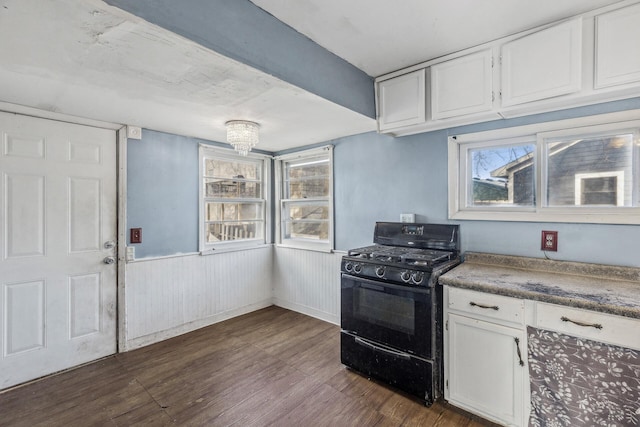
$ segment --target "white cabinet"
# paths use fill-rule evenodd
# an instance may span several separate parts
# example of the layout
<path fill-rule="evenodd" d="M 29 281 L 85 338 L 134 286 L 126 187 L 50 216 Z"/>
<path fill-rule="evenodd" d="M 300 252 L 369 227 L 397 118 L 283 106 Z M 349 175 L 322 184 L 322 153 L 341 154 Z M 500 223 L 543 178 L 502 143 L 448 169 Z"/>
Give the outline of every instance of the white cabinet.
<path fill-rule="evenodd" d="M 445 341 L 445 398 L 452 404 L 488 419 L 502 424 L 518 426 L 525 425 L 525 403 L 528 387 L 526 336 L 524 328 L 524 301 L 517 299 L 445 286 L 445 318 L 446 322 Z"/>
<path fill-rule="evenodd" d="M 419 69 L 419 70 L 377 82 L 378 118 L 378 123 L 379 131 L 385 131 L 408 126 L 424 123 L 426 120 L 426 104 L 425 69 Z"/>
<path fill-rule="evenodd" d="M 626 0 L 617 5 L 611 5 L 585 13 L 568 20 L 519 33 L 429 61 L 376 78 L 376 96 L 379 132 L 400 136 L 482 122 L 502 118 L 510 118 L 636 97 L 640 95 L 640 3 Z"/>
<path fill-rule="evenodd" d="M 492 71 L 493 61 L 492 48 L 433 65 L 431 69 L 430 79 L 431 85 L 431 111 L 433 120 L 442 119 L 481 112 L 490 111 L 493 106 L 493 76 Z"/>
<path fill-rule="evenodd" d="M 501 85 L 502 93 L 502 106 L 516 105 L 572 93 L 580 91 L 582 84 L 582 19 L 578 18 L 545 29 L 504 44 L 502 48 L 502 81 Z"/>
<path fill-rule="evenodd" d="M 640 350 L 640 320 L 576 308 L 546 303 L 536 302 L 536 314 L 535 327 L 542 329 L 556 331 L 564 334 L 622 347 Z"/>
<path fill-rule="evenodd" d="M 595 88 L 601 88 L 640 81 L 640 3 L 600 15 L 596 17 L 596 45 Z"/>

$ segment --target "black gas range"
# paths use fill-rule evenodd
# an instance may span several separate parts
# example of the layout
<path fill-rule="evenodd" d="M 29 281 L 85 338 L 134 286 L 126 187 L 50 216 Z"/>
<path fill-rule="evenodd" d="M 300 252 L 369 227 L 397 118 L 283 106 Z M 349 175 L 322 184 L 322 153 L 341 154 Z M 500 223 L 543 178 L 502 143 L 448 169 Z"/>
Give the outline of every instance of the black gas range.
<path fill-rule="evenodd" d="M 446 224 L 426 224 L 377 222 L 374 231 L 374 245 L 349 250 L 341 263 L 341 357 L 342 363 L 366 375 L 390 384 L 399 389 L 419 397 L 428 405 L 442 395 L 442 290 L 437 284 L 439 276 L 460 263 L 459 226 Z"/>

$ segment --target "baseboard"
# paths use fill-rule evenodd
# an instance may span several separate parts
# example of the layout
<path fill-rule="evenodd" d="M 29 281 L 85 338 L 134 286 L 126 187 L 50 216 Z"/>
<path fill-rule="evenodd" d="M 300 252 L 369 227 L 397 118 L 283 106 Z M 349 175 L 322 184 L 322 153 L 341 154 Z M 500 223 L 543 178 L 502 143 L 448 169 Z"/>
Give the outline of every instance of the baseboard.
<path fill-rule="evenodd" d="M 318 310 L 311 307 L 306 306 L 299 304 L 294 303 L 276 298 L 273 298 L 273 305 L 294 311 L 331 323 L 336 325 L 340 325 L 340 316 L 333 313 L 329 313 Z"/>
<path fill-rule="evenodd" d="M 123 352 L 129 351 L 156 343 L 168 339 L 191 332 L 198 329 L 218 323 L 222 321 L 258 310 L 273 305 L 273 301 L 270 299 L 223 312 L 201 319 L 191 322 L 166 330 L 128 340 L 125 345 L 125 349 L 122 348 L 118 351 Z"/>

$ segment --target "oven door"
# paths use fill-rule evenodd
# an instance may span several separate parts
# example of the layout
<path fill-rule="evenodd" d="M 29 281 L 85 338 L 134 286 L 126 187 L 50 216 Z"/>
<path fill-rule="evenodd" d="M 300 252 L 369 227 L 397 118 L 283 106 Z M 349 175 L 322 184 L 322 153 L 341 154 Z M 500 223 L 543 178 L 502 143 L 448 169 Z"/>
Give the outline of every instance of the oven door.
<path fill-rule="evenodd" d="M 341 328 L 354 335 L 428 359 L 432 358 L 432 332 L 435 328 L 432 308 L 433 288 L 419 288 L 360 278 L 343 273 L 341 280 Z"/>

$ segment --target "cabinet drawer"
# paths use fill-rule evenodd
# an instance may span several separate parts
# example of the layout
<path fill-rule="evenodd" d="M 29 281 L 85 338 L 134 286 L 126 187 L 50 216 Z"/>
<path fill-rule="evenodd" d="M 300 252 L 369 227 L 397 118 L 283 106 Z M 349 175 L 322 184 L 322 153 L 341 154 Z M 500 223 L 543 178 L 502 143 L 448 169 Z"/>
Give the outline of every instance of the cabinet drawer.
<path fill-rule="evenodd" d="M 560 332 L 565 334 L 634 349 L 640 349 L 640 320 L 575 308 L 537 302 L 536 307 L 536 324 L 538 328 Z"/>
<path fill-rule="evenodd" d="M 493 319 L 521 324 L 524 324 L 524 300 L 487 293 L 474 291 L 463 289 L 450 287 L 448 305 L 449 310 L 456 310 L 461 312 L 474 314 L 474 316 L 481 316 L 489 319 Z"/>

